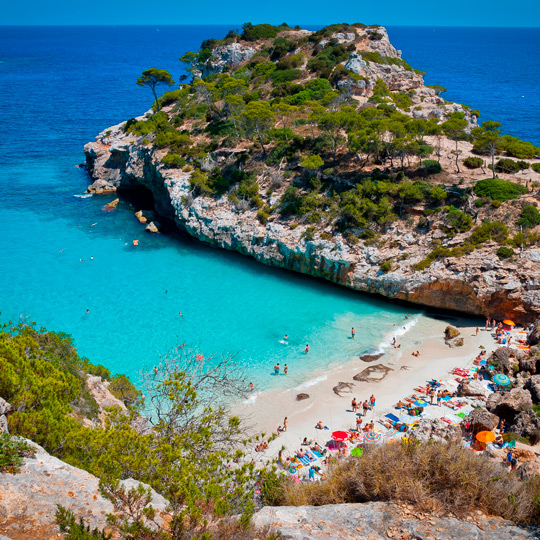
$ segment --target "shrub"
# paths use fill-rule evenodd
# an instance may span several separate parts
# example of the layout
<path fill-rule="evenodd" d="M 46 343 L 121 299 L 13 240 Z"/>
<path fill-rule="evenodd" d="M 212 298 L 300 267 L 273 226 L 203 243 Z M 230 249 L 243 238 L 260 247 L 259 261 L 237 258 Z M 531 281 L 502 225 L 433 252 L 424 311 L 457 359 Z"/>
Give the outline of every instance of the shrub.
<path fill-rule="evenodd" d="M 380 268 L 382 272 L 386 274 L 387 273 L 391 270 L 392 266 L 392 261 L 389 259 L 380 264 Z"/>
<path fill-rule="evenodd" d="M 465 232 L 471 229 L 473 224 L 472 217 L 466 214 L 462 211 L 454 207 L 450 207 L 450 208 L 447 214 L 447 221 L 450 226 L 460 232 Z"/>
<path fill-rule="evenodd" d="M 505 201 L 518 198 L 522 194 L 527 193 L 527 188 L 519 184 L 496 178 L 494 179 L 485 179 L 477 182 L 474 188 L 475 193 L 480 197 L 489 197 L 496 201 Z"/>
<path fill-rule="evenodd" d="M 470 239 L 473 245 L 478 245 L 490 240 L 500 243 L 504 242 L 508 238 L 509 232 L 508 228 L 503 222 L 485 222 L 472 232 Z"/>
<path fill-rule="evenodd" d="M 31 456 L 35 453 L 34 449 L 23 440 L 11 436 L 7 433 L 0 433 L 0 473 L 8 472 L 13 474 L 19 471 L 23 461 L 23 457 Z"/>
<path fill-rule="evenodd" d="M 162 158 L 162 162 L 169 168 L 183 168 L 186 164 L 186 160 L 178 154 L 169 152 Z"/>
<path fill-rule="evenodd" d="M 349 503 L 361 503 L 371 501 L 387 501 L 410 504 L 423 511 L 439 511 L 444 508 L 446 512 L 461 516 L 480 511 L 522 523 L 539 523 L 536 499 L 540 493 L 540 480 L 537 476 L 530 479 L 521 480 L 518 474 L 508 471 L 500 464 L 473 453 L 457 444 L 447 444 L 430 441 L 430 444 L 396 444 L 365 448 L 363 456 L 336 462 L 330 468 L 327 480 L 313 483 L 297 483 L 285 478 L 283 486 L 278 492 L 281 496 L 276 504 L 285 505 L 319 505 Z"/>
<path fill-rule="evenodd" d="M 442 171 L 442 167 L 440 163 L 435 160 L 431 160 L 427 159 L 429 160 L 424 160 L 423 165 L 424 168 L 428 174 L 436 174 L 441 172 Z"/>
<path fill-rule="evenodd" d="M 513 256 L 514 255 L 514 251 L 511 247 L 501 246 L 497 251 L 497 256 L 502 260 L 507 259 Z"/>
<path fill-rule="evenodd" d="M 241 38 L 246 41 L 255 41 L 259 39 L 270 39 L 276 37 L 279 31 L 279 27 L 274 26 L 269 24 L 262 24 L 254 25 L 251 23 L 244 23 L 242 27 L 243 31 L 241 35 Z"/>
<path fill-rule="evenodd" d="M 532 204 L 524 207 L 517 222 L 519 226 L 520 225 L 526 228 L 532 228 L 540 224 L 540 213 L 536 207 Z"/>
<path fill-rule="evenodd" d="M 514 136 L 504 135 L 501 139 L 503 148 L 508 155 L 515 157 L 519 159 L 534 158 L 535 156 L 540 154 L 540 150 L 531 143 L 523 141 Z"/>
<path fill-rule="evenodd" d="M 274 85 L 289 82 L 298 79 L 302 77 L 302 71 L 295 69 L 287 69 L 283 70 L 278 70 L 274 71 L 269 75 Z"/>
<path fill-rule="evenodd" d="M 535 172 L 540 174 L 540 163 L 533 163 L 531 166 L 531 167 L 533 170 Z"/>
<path fill-rule="evenodd" d="M 58 505 L 56 516 L 56 520 L 59 530 L 63 533 L 65 533 L 64 538 L 66 540 L 110 540 L 112 537 L 112 533 L 107 533 L 96 528 L 92 529 L 86 524 L 81 516 L 78 521 L 72 511 Z"/>
<path fill-rule="evenodd" d="M 484 162 L 482 158 L 478 157 L 468 157 L 463 160 L 463 163 L 467 168 L 472 169 L 476 169 L 482 167 Z"/>
<path fill-rule="evenodd" d="M 515 161 L 511 159 L 506 158 L 502 158 L 497 161 L 495 165 L 495 169 L 497 172 L 508 173 L 514 173 L 519 172 L 520 168 L 519 164 Z"/>

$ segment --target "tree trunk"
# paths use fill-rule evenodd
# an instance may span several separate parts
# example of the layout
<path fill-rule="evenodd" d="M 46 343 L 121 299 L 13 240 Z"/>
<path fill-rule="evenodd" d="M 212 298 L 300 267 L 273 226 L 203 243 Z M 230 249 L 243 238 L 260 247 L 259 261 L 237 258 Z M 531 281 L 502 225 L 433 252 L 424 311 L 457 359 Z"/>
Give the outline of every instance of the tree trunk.
<path fill-rule="evenodd" d="M 459 160 L 458 139 L 456 139 L 456 164 L 457 172 L 459 173 L 461 172 L 459 166 Z"/>
<path fill-rule="evenodd" d="M 495 166 L 494 161 L 495 155 L 495 151 L 493 150 L 491 155 L 492 159 L 492 178 L 494 178 L 496 177 L 495 172 Z"/>
<path fill-rule="evenodd" d="M 261 134 L 259 130 L 257 130 L 257 134 L 263 151 L 263 155 L 266 159 L 267 156 L 267 153 L 265 148 Z"/>
<path fill-rule="evenodd" d="M 152 91 L 155 98 L 156 105 L 158 113 L 160 110 L 160 108 L 158 98 L 155 89 L 155 87 L 152 87 Z"/>

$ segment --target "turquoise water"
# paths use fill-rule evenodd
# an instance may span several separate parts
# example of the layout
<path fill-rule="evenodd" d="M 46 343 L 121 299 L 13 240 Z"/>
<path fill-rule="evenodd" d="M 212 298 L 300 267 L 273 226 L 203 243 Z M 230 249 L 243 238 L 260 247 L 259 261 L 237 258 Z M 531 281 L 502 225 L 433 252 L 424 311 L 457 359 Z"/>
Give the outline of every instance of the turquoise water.
<path fill-rule="evenodd" d="M 40 161 L 18 172 L 17 184 L 26 188 L 11 197 L 16 208 L 3 208 L 3 222 L 9 224 L 2 236 L 0 270 L 7 286 L 2 292 L 3 318 L 34 320 L 50 329 L 62 330 L 74 336 L 80 353 L 116 372 L 125 372 L 136 379 L 138 370 L 145 366 L 150 369 L 171 347 L 184 343 L 207 355 L 234 354 L 260 389 L 285 384 L 285 379 L 270 376 L 274 363 L 289 364 L 288 385 L 298 384 L 308 377 L 311 370 L 347 360 L 365 350 L 378 345 L 394 323 L 403 320 L 404 309 L 319 281 L 261 265 L 245 257 L 206 246 L 188 238 L 147 234 L 133 216 L 134 207 L 123 201 L 114 212 L 104 212 L 101 207 L 113 197 L 76 198 L 85 188 L 85 176 L 70 164 L 53 165 Z M 72 182 L 66 186 L 57 180 L 69 175 Z M 284 334 L 289 334 L 289 345 L 279 343 Z M 357 331 L 355 341 L 349 338 L 352 325 Z M 307 342 L 312 348 L 307 356 L 303 351 Z M 52 205 L 47 208 L 42 207 L 45 199 Z M 132 245 L 133 239 L 139 239 L 139 246 Z"/>
<path fill-rule="evenodd" d="M 246 257 L 212 248 L 186 238 L 146 234 L 133 215 L 135 209 L 123 201 L 113 213 L 102 212 L 103 205 L 114 197 L 76 198 L 87 188 L 88 176 L 75 165 L 83 160 L 82 146 L 104 128 L 146 111 L 152 98 L 134 83 L 142 69 L 153 66 L 171 70 L 176 79 L 180 73 L 178 58 L 184 51 L 196 49 L 204 37 L 225 35 L 229 27 L 163 27 L 159 33 L 152 27 L 115 27 L 2 28 L 0 35 L 0 114 L 3 130 L 0 139 L 0 262 L 2 319 L 35 321 L 49 329 L 72 333 L 80 354 L 117 372 L 127 373 L 135 379 L 142 366 L 150 368 L 171 349 L 183 343 L 207 355 L 234 354 L 259 389 L 299 385 L 309 379 L 311 372 L 339 363 L 390 340 L 408 308 L 366 296 L 320 281 L 261 265 Z M 391 30 L 406 58 L 420 69 L 436 56 L 431 81 L 445 83 L 453 80 L 453 90 L 474 92 L 460 98 L 483 111 L 503 106 L 482 96 L 504 96 L 503 87 L 467 84 L 445 62 L 456 43 L 468 39 L 470 47 L 479 41 L 474 29 L 456 34 L 404 28 Z M 515 103 L 506 100 L 507 122 L 518 135 L 523 117 L 511 114 Z M 526 44 L 538 35 L 517 31 L 512 40 L 525 43 L 523 51 L 535 51 Z M 290 366 L 288 378 L 270 375 L 276 362 Z M 489 49 L 489 58 L 506 58 L 496 50 L 505 44 L 496 40 Z M 524 85 L 520 108 L 537 94 Z M 526 80 L 537 91 L 540 85 L 533 81 L 540 71 L 530 68 Z M 483 62 L 463 52 L 459 64 Z M 527 128 L 538 134 L 538 118 L 527 119 Z M 514 69 L 513 86 L 518 86 L 520 70 Z M 471 78 L 479 71 L 471 69 L 461 72 Z M 285 333 L 290 336 L 288 346 L 279 342 Z M 355 341 L 349 338 L 352 325 L 357 329 Z M 303 353 L 306 342 L 312 347 L 308 356 Z M 140 239 L 137 248 L 131 242 Z"/>

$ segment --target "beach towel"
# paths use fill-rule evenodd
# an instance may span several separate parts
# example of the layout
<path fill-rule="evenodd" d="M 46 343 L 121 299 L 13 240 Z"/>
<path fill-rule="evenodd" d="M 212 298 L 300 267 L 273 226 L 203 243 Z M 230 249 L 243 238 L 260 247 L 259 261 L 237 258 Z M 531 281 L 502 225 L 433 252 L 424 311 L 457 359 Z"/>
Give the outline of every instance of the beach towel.
<path fill-rule="evenodd" d="M 312 452 L 316 457 L 321 458 L 323 457 L 323 455 L 317 451 L 313 450 L 312 451 Z"/>
<path fill-rule="evenodd" d="M 464 413 L 466 412 L 460 412 L 455 415 L 461 418 L 461 419 L 465 419 L 467 415 L 467 414 Z"/>
<path fill-rule="evenodd" d="M 386 414 L 385 417 L 395 422 L 399 421 L 399 418 L 396 416 L 390 413 L 388 414 Z"/>

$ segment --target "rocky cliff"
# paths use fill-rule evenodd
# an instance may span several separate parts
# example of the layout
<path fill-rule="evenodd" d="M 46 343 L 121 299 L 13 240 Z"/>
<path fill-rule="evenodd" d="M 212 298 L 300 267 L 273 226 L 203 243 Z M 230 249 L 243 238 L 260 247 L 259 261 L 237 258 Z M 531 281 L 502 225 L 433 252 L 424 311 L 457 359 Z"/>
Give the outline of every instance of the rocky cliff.
<path fill-rule="evenodd" d="M 307 239 L 305 233 L 307 226 L 299 226 L 293 229 L 285 222 L 268 222 L 265 226 L 258 221 L 256 209 L 240 210 L 224 196 L 216 199 L 191 196 L 190 173 L 165 168 L 160 160 L 163 154 L 138 138 L 124 133 L 121 123 L 101 133 L 94 142 L 84 146 L 88 168 L 94 182 L 91 191 L 131 189 L 143 186 L 152 192 L 157 213 L 175 221 L 179 228 L 202 241 L 251 256 L 260 262 L 323 278 L 358 291 L 373 293 L 422 305 L 480 315 L 489 315 L 497 319 L 508 318 L 521 322 L 530 322 L 540 314 L 540 249 L 524 250 L 516 261 L 500 261 L 491 244 L 460 258 L 448 258 L 434 263 L 426 271 L 415 271 L 412 266 L 428 255 L 438 230 L 419 236 L 399 223 L 391 227 L 386 234 L 389 246 L 384 248 L 369 246 L 362 241 L 352 246 L 339 233 L 328 241 L 316 233 L 313 239 Z M 390 272 L 384 274 L 379 265 L 390 258 L 401 259 Z M 217 162 L 225 157 L 216 155 Z"/>
<path fill-rule="evenodd" d="M 144 187 L 151 192 L 156 211 L 199 240 L 251 256 L 259 262 L 319 277 L 356 290 L 437 308 L 528 323 L 540 315 L 540 249 L 534 248 L 534 242 L 508 259 L 497 256 L 498 243 L 488 240 L 455 256 L 436 257 L 420 271 L 417 265 L 438 246 L 448 250 L 467 245 L 470 237 L 449 226 L 444 209 L 404 206 L 395 197 L 392 204 L 399 208 L 399 219 L 382 224 L 371 216 L 371 237 L 364 237 L 360 227 L 343 235 L 334 217 L 326 219 L 320 210 L 315 222 L 306 215 L 296 221 L 276 211 L 288 186 L 301 185 L 300 191 L 322 199 L 322 192 L 315 193 L 301 165 L 301 158 L 315 152 L 276 158 L 272 166 L 259 158 L 258 147 L 248 143 L 254 125 L 241 134 L 242 113 L 234 113 L 235 102 L 230 100 L 230 91 L 244 97 L 253 89 L 260 105 L 268 105 L 275 95 L 311 88 L 310 83 L 330 82 L 316 77 L 327 68 L 326 49 L 343 58 L 323 76 L 333 80 L 335 90 L 317 102 L 334 111 L 347 102 L 348 115 L 379 109 L 402 120 L 437 123 L 457 114 L 466 121 L 465 136 L 476 124 L 476 117 L 471 108 L 441 99 L 436 89 L 425 86 L 422 72 L 412 69 L 390 43 L 385 28 L 354 25 L 320 34 L 298 29 L 285 29 L 281 42 L 265 40 L 247 41 L 236 35 L 234 44 L 222 39 L 202 64 L 193 65 L 192 73 L 209 77 L 179 89 L 175 104 L 165 105 L 167 137 L 177 146 L 168 148 L 165 136 L 156 146 L 157 135 L 131 128 L 152 117 L 152 110 L 140 118 L 107 129 L 85 146 L 86 162 L 93 182 L 88 191 L 103 193 Z M 451 202 L 463 208 L 474 224 L 496 220 L 512 224 L 510 233 L 516 232 L 516 221 L 522 205 L 535 204 L 535 194 L 524 194 L 497 207 L 473 195 L 474 181 L 486 177 L 486 170 L 467 171 L 466 176 L 444 172 L 457 164 L 457 157 L 472 157 L 472 143 L 464 141 L 456 142 L 426 137 L 421 142 L 440 147 L 437 154 L 444 171 L 439 185 Z M 416 157 L 382 157 L 384 150 L 372 164 L 364 166 L 374 155 L 363 158 L 349 149 L 341 151 L 336 159 L 336 147 L 322 156 L 332 165 L 324 176 L 326 202 L 337 192 L 356 189 L 357 174 L 367 176 L 391 159 L 391 166 L 385 173 L 396 186 L 404 177 L 405 160 L 417 167 Z M 196 193 L 193 175 L 205 176 L 234 167 L 257 176 L 257 203 L 224 195 Z M 306 144 L 323 144 L 331 131 L 323 123 L 318 140 L 311 119 L 302 106 L 296 109 L 298 136 Z M 334 133 L 335 141 L 356 137 L 346 122 Z M 271 66 L 278 47 L 289 47 L 276 66 Z M 297 83 L 278 83 L 284 75 L 298 77 Z M 228 125 L 229 135 L 207 135 Z M 365 198 L 354 211 L 361 212 L 371 201 Z M 374 90 L 383 83 L 385 96 L 378 98 Z M 188 134 L 193 145 L 187 153 L 184 139 Z M 258 211 L 263 204 L 268 217 L 261 220 Z M 401 178 L 393 165 L 401 158 Z M 284 152 L 289 140 L 275 143 Z M 531 179 L 540 179 L 539 173 L 530 172 Z M 279 70 L 281 64 L 295 69 Z M 393 100 L 401 106 L 397 114 Z"/>

